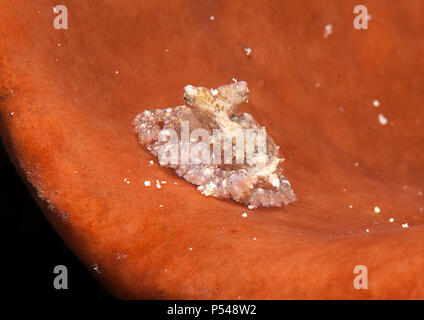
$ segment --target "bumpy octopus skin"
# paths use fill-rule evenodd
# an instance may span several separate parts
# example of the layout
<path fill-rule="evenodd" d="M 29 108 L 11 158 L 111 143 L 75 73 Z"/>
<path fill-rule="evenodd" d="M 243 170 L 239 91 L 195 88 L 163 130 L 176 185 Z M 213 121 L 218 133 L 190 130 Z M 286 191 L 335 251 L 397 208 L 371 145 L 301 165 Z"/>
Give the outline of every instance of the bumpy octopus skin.
<path fill-rule="evenodd" d="M 249 113 L 237 113 L 240 108 L 248 99 L 247 82 L 241 81 L 231 84 L 222 86 L 216 89 L 210 89 L 188 85 L 184 91 L 184 105 L 171 108 L 146 111 L 138 115 L 134 121 L 134 125 L 140 141 L 159 161 L 162 166 L 173 168 L 178 176 L 182 177 L 187 181 L 198 186 L 198 190 L 207 196 L 211 195 L 218 198 L 231 199 L 249 206 L 249 208 L 281 206 L 282 202 L 287 205 L 297 199 L 288 180 L 282 174 L 282 163 L 284 159 L 280 158 L 278 152 L 279 148 L 266 133 L 265 128 L 260 126 Z M 170 130 L 178 132 L 178 137 L 182 136 L 181 124 L 184 120 L 189 123 L 191 132 L 200 128 L 206 130 L 212 135 L 214 130 L 220 130 L 224 136 L 239 132 L 250 130 L 256 134 L 264 132 L 266 136 L 266 148 L 265 159 L 259 157 L 248 159 L 242 164 L 235 163 L 235 157 L 230 164 L 221 162 L 217 164 L 212 153 L 209 163 L 171 163 L 167 152 L 170 146 L 182 151 L 184 147 L 182 139 L 171 143 Z M 194 148 L 200 141 L 189 141 L 190 149 Z M 213 148 L 214 140 L 205 143 L 207 148 Z M 257 140 L 253 140 L 255 150 L 259 149 Z M 240 146 L 233 146 L 235 153 Z"/>

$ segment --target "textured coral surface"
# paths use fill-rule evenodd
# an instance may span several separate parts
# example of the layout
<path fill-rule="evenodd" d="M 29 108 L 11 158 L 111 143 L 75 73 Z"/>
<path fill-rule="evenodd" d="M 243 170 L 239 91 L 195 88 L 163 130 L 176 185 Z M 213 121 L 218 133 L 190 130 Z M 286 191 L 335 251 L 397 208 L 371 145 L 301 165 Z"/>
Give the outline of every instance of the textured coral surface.
<path fill-rule="evenodd" d="M 107 290 L 119 297 L 164 298 L 422 298 L 424 294 L 424 215 L 423 211 L 424 149 L 423 73 L 424 2 L 420 0 L 397 1 L 390 6 L 383 1 L 363 1 L 372 17 L 367 31 L 353 29 L 353 8 L 359 1 L 266 1 L 186 1 L 63 1 L 70 13 L 68 30 L 53 29 L 52 1 L 0 1 L 0 115 L 1 135 L 15 164 L 38 198 L 46 215 L 61 236 Z M 155 159 L 139 145 L 130 123 L 144 107 L 153 109 L 181 104 L 181 90 L 188 82 L 212 89 L 234 78 L 247 80 L 251 92 L 248 104 L 243 108 L 265 127 L 286 158 L 284 169 L 295 186 L 299 201 L 283 207 L 247 209 L 244 205 L 201 195 L 192 184 L 182 183 L 172 170 L 148 162 Z M 353 287 L 354 267 L 359 264 L 368 266 L 369 290 L 357 290 Z M 332 33 L 324 37 L 325 27 L 332 24 Z M 151 180 L 150 188 L 143 183 Z"/>

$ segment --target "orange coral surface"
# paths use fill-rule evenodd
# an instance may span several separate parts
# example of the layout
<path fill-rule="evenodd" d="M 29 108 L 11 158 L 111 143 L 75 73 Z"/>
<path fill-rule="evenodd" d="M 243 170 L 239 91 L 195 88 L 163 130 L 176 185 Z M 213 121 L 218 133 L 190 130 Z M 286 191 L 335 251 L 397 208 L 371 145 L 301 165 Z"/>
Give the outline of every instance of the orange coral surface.
<path fill-rule="evenodd" d="M 285 298 L 424 298 L 424 208 L 424 111 L 423 106 L 424 88 L 424 2 L 420 0 L 398 1 L 386 4 L 381 1 L 361 1 L 369 8 L 369 30 L 354 30 L 353 25 L 355 1 L 185 1 L 61 1 L 68 8 L 69 30 L 56 30 L 53 25 L 52 1 L 0 1 L 0 119 L 2 137 L 15 164 L 34 192 L 50 222 L 69 246 L 109 291 L 119 298 L 273 299 Z M 182 104 L 181 89 L 188 83 L 213 88 L 231 81 L 232 77 L 249 82 L 250 98 L 244 109 L 268 130 L 286 159 L 284 169 L 300 200 L 286 207 L 250 210 L 231 201 L 202 196 L 193 185 L 181 180 L 170 170 L 148 162 L 153 158 L 138 142 L 130 122 L 141 110 Z M 355 265 L 368 266 L 368 290 L 356 290 L 353 285 Z M 168 182 L 157 189 L 156 180 Z M 149 188 L 144 185 L 145 180 L 153 181 Z"/>

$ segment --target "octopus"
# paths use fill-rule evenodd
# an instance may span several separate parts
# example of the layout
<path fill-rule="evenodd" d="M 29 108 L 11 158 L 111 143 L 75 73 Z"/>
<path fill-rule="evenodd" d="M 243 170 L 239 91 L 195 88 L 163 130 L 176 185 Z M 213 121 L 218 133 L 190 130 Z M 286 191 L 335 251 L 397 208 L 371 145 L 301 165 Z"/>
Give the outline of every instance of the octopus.
<path fill-rule="evenodd" d="M 282 165 L 284 160 L 279 154 L 279 148 L 267 133 L 265 128 L 257 123 L 251 115 L 239 111 L 242 105 L 248 102 L 248 89 L 246 81 L 238 81 L 213 89 L 189 85 L 185 86 L 183 95 L 184 105 L 162 109 L 147 110 L 137 115 L 133 122 L 139 141 L 158 161 L 161 166 L 172 168 L 178 176 L 195 185 L 202 194 L 224 199 L 230 199 L 248 206 L 251 209 L 261 207 L 279 207 L 294 202 L 297 198 L 288 179 L 282 174 Z"/>

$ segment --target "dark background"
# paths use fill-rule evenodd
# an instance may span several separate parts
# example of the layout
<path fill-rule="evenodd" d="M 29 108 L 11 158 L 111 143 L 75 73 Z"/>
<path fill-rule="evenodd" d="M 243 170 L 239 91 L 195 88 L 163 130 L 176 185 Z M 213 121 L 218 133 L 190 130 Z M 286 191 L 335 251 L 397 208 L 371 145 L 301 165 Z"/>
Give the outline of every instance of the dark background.
<path fill-rule="evenodd" d="M 0 238 L 1 242 L 0 253 L 1 287 L 3 292 L 9 296 L 37 298 L 67 297 L 100 300 L 111 300 L 111 296 L 105 292 L 56 233 L 44 216 L 11 162 L 0 138 L 0 215 L 1 227 Z M 56 290 L 53 285 L 53 281 L 56 275 L 52 271 L 56 265 L 66 265 L 68 272 L 68 290 Z"/>

